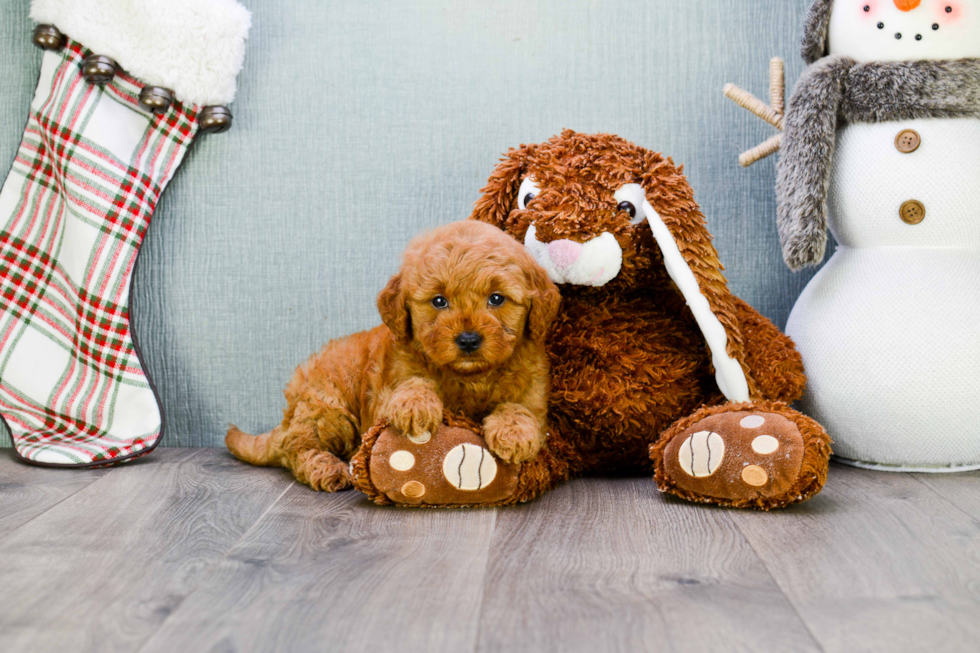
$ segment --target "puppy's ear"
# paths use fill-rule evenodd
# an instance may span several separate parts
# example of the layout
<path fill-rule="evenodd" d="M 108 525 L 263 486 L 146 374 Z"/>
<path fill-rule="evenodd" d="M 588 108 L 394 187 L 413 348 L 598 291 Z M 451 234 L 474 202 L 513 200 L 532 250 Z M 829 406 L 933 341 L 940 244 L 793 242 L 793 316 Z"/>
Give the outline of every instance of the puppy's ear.
<path fill-rule="evenodd" d="M 531 146 L 523 145 L 518 148 L 512 148 L 505 154 L 492 173 L 485 187 L 481 189 L 481 197 L 475 204 L 470 218 L 491 224 L 507 231 L 509 214 L 517 207 L 517 195 L 527 167 L 527 161 L 531 153 Z"/>
<path fill-rule="evenodd" d="M 386 286 L 379 294 L 377 298 L 377 306 L 383 322 L 392 332 L 398 340 L 408 343 L 411 339 L 411 329 L 410 318 L 405 295 L 402 290 L 402 274 L 398 273 L 391 278 Z"/>
<path fill-rule="evenodd" d="M 551 325 L 558 313 L 561 301 L 561 297 L 558 288 L 550 279 L 544 269 L 539 266 L 536 262 L 532 262 L 532 266 L 527 270 L 528 278 L 533 291 L 532 295 L 530 312 L 527 320 L 527 328 L 531 339 L 536 342 L 541 343 L 545 341 Z"/>

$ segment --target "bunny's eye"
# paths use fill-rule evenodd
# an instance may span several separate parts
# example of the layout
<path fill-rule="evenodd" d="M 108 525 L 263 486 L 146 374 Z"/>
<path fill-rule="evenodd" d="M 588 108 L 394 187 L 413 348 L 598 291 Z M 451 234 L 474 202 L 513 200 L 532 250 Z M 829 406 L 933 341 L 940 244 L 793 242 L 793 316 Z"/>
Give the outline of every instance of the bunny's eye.
<path fill-rule="evenodd" d="M 614 200 L 617 201 L 617 211 L 629 213 L 631 225 L 637 225 L 645 221 L 644 208 L 646 200 L 644 189 L 640 185 L 633 183 L 622 186 L 614 195 Z"/>
<path fill-rule="evenodd" d="M 535 182 L 529 177 L 525 177 L 518 192 L 518 209 L 523 210 L 527 208 L 527 204 L 537 196 L 540 192 L 540 190 Z"/>

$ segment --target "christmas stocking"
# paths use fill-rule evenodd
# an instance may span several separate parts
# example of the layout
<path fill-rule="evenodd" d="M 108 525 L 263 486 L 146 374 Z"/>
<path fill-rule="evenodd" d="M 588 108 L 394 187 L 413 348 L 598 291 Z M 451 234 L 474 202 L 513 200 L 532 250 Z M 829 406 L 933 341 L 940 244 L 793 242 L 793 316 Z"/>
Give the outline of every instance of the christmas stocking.
<path fill-rule="evenodd" d="M 222 131 L 230 126 L 231 114 L 222 105 L 232 101 L 250 21 L 249 13 L 233 0 L 34 0 L 30 14 L 39 24 L 33 41 L 45 50 L 39 81 L 21 145 L 0 193 L 0 410 L 20 457 L 36 464 L 63 466 L 100 465 L 124 461 L 150 452 L 160 440 L 163 421 L 155 391 L 143 368 L 130 325 L 128 305 L 132 273 L 143 238 L 159 198 L 198 133 Z"/>

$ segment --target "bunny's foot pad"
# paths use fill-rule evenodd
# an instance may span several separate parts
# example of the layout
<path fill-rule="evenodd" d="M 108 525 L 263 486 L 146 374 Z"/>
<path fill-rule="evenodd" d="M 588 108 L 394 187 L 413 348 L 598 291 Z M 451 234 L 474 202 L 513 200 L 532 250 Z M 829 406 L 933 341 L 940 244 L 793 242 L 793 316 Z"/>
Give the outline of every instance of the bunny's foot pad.
<path fill-rule="evenodd" d="M 660 490 L 692 501 L 735 507 L 747 507 L 769 510 L 806 500 L 821 490 L 825 482 L 830 454 L 830 438 L 817 422 L 779 402 L 758 402 L 707 407 L 673 425 L 650 448 L 655 467 L 655 480 Z"/>
<path fill-rule="evenodd" d="M 500 505 L 511 502 L 518 486 L 519 466 L 501 461 L 492 454 L 480 434 L 479 425 L 468 421 L 449 418 L 437 432 L 427 437 L 411 439 L 383 423 L 374 426 L 363 436 L 361 447 L 350 464 L 354 485 L 378 504 L 425 507 L 452 507 Z"/>

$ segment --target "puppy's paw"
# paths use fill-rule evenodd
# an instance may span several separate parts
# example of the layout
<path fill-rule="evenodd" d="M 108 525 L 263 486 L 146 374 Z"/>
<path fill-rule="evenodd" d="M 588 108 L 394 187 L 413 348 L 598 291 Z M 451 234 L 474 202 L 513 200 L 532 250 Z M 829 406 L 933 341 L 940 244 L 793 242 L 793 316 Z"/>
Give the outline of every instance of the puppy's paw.
<path fill-rule="evenodd" d="M 336 492 L 348 489 L 353 486 L 348 464 L 344 462 L 332 454 L 325 452 L 310 451 L 300 457 L 294 475 L 299 481 L 318 491 Z"/>
<path fill-rule="evenodd" d="M 431 383 L 422 379 L 411 379 L 402 383 L 392 394 L 388 402 L 387 418 L 394 427 L 414 441 L 420 444 L 428 440 L 442 424 L 443 416 L 443 402 L 431 388 Z"/>
<path fill-rule="evenodd" d="M 503 404 L 483 420 L 483 434 L 489 448 L 497 457 L 506 462 L 519 463 L 530 460 L 537 456 L 543 444 L 544 439 L 537 421 L 532 413 L 524 407 L 517 404 Z"/>

